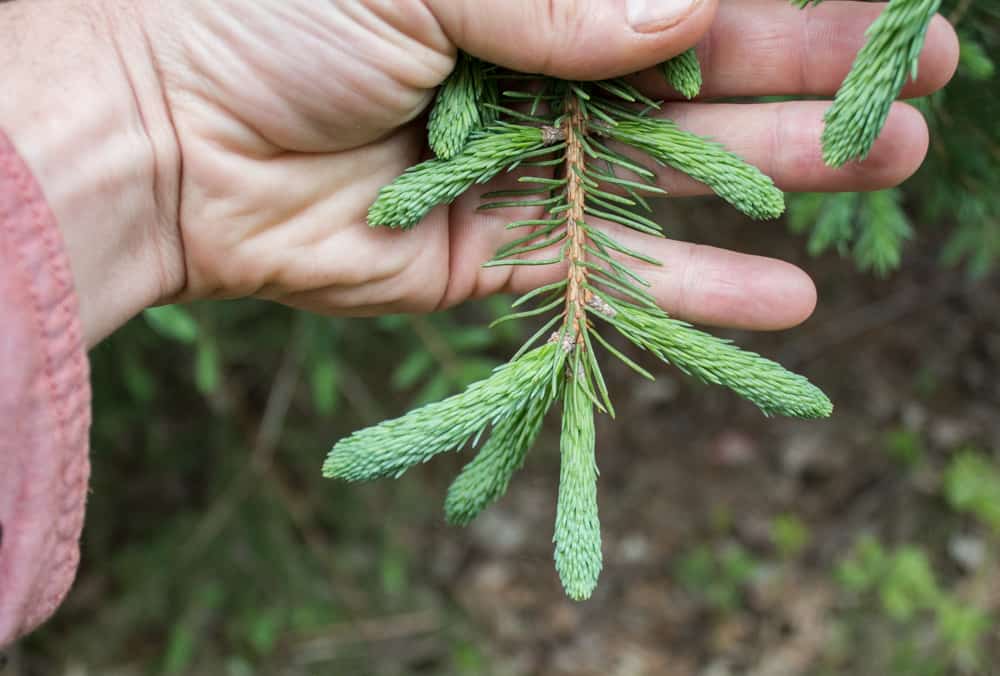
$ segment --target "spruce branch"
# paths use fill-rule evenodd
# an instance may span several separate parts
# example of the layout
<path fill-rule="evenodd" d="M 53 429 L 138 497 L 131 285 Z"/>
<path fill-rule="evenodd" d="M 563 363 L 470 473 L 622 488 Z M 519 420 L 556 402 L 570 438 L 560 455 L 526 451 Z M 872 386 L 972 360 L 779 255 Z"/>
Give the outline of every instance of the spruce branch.
<path fill-rule="evenodd" d="M 595 459 L 595 436 L 593 404 L 578 374 L 574 373 L 568 379 L 564 400 L 560 451 L 561 463 L 556 522 L 553 540 L 555 544 L 554 558 L 557 571 L 568 596 L 576 601 L 590 598 L 602 569 L 601 539 L 597 500 L 597 467 Z"/>
<path fill-rule="evenodd" d="M 461 152 L 450 159 L 431 159 L 409 168 L 393 182 L 382 189 L 368 213 L 368 225 L 401 228 L 410 228 L 420 221 L 437 205 L 449 204 L 474 184 L 487 182 L 501 172 L 528 158 L 556 149 L 551 140 L 547 140 L 541 128 L 505 123 L 499 123 L 483 131 L 475 132 Z"/>
<path fill-rule="evenodd" d="M 463 52 L 459 52 L 453 71 L 438 90 L 428 123 L 428 142 L 437 157 L 445 160 L 454 157 L 463 149 L 472 132 L 482 126 L 481 108 L 485 80 L 479 61 Z"/>
<path fill-rule="evenodd" d="M 916 78 L 919 58 L 930 22 L 940 7 L 941 0 L 891 0 L 887 7 L 866 32 L 867 41 L 858 54 L 850 72 L 842 84 L 830 109 L 825 116 L 826 125 L 822 137 L 824 159 L 829 166 L 838 167 L 852 160 L 864 160 L 869 154 L 888 117 L 892 105 L 909 77 Z M 801 7 L 808 3 L 798 2 Z"/>
<path fill-rule="evenodd" d="M 789 210 L 789 226 L 792 231 L 800 234 L 809 232 L 807 249 L 811 255 L 817 255 L 834 247 L 843 257 L 851 253 L 859 270 L 873 272 L 876 276 L 884 277 L 900 265 L 903 244 L 912 236 L 912 229 L 907 216 L 899 204 L 900 194 L 897 188 L 867 193 L 805 194 L 796 196 Z"/>
<path fill-rule="evenodd" d="M 565 352 L 556 345 L 550 343 L 529 351 L 518 359 L 498 367 L 489 378 L 470 385 L 464 392 L 413 411 L 406 415 L 357 432 L 337 443 L 330 452 L 323 466 L 323 475 L 328 478 L 338 478 L 350 481 L 367 481 L 382 477 L 398 477 L 411 466 L 422 463 L 443 452 L 459 450 L 507 417 L 515 417 L 535 400 L 552 400 L 554 373 L 558 373 L 565 359 Z"/>
<path fill-rule="evenodd" d="M 679 129 L 673 122 L 649 116 L 659 105 L 622 78 L 584 84 L 504 72 L 514 88 L 502 93 L 503 105 L 489 91 L 497 84 L 487 65 L 463 56 L 438 96 L 428 132 L 438 157 L 410 168 L 381 192 L 369 212 L 369 224 L 409 228 L 418 222 L 436 205 L 449 203 L 474 184 L 487 182 L 502 171 L 520 167 L 537 167 L 539 175 L 521 177 L 517 187 L 487 193 L 479 209 L 531 208 L 535 213 L 506 227 L 519 232 L 487 262 L 486 266 L 565 265 L 563 278 L 524 294 L 501 321 L 538 318 L 542 324 L 508 363 L 456 395 L 351 435 L 334 445 L 323 467 L 324 475 L 354 481 L 401 475 L 406 469 L 445 452 L 486 441 L 454 481 L 445 500 L 445 516 L 450 523 L 465 524 L 503 494 L 539 434 L 545 416 L 557 399 L 562 399 L 560 484 L 553 540 L 555 567 L 569 597 L 580 600 L 591 596 L 603 565 L 597 503 L 594 410 L 616 414 L 595 348 L 601 347 L 644 377 L 654 377 L 600 334 L 598 326 L 613 327 L 637 346 L 705 382 L 725 385 L 757 404 L 766 413 L 818 418 L 830 414 L 831 402 L 808 381 L 773 362 L 697 330 L 661 311 L 647 281 L 630 267 L 632 261 L 660 265 L 640 248 L 626 247 L 603 227 L 608 221 L 657 238 L 664 236 L 647 198 L 663 195 L 654 170 L 620 150 L 620 144 L 632 147 L 659 164 L 673 167 L 712 187 L 723 198 L 755 218 L 776 218 L 784 209 L 784 197 L 767 176 L 717 144 Z M 685 95 L 694 96 L 700 84 L 700 69 L 693 50 L 663 65 L 663 74 Z"/>
<path fill-rule="evenodd" d="M 615 326 L 629 341 L 706 383 L 724 385 L 755 404 L 767 415 L 780 415 L 802 418 L 824 418 L 832 414 L 832 404 L 824 393 L 802 376 L 789 372 L 779 364 L 751 352 L 742 350 L 730 342 L 695 329 L 687 323 L 671 318 L 661 310 L 637 306 L 607 297 L 603 301 L 614 311 L 599 313 L 604 319 Z"/>
<path fill-rule="evenodd" d="M 721 197 L 746 214 L 756 219 L 778 218 L 784 211 L 784 195 L 765 174 L 718 144 L 681 129 L 671 120 L 647 118 L 623 120 L 614 126 L 605 128 L 605 133 L 612 139 L 639 149 L 660 162 L 680 171 L 709 186 Z"/>
<path fill-rule="evenodd" d="M 899 204 L 900 196 L 899 190 L 884 190 L 865 194 L 861 216 L 861 234 L 854 246 L 854 257 L 859 268 L 863 271 L 872 271 L 876 276 L 885 277 L 900 266 L 903 243 L 912 237 L 913 230 L 905 213 Z"/>
<path fill-rule="evenodd" d="M 543 396 L 531 399 L 523 408 L 498 422 L 489 439 L 471 462 L 466 465 L 450 487 L 445 502 L 445 513 L 447 521 L 454 525 L 467 525 L 488 505 L 503 496 L 513 475 L 523 464 L 526 455 L 541 430 L 544 417 L 558 394 L 554 386 L 546 390 Z"/>
<path fill-rule="evenodd" d="M 699 61 L 694 48 L 691 48 L 677 56 L 661 64 L 661 69 L 668 84 L 687 99 L 692 99 L 699 94 L 703 83 L 702 73 Z"/>

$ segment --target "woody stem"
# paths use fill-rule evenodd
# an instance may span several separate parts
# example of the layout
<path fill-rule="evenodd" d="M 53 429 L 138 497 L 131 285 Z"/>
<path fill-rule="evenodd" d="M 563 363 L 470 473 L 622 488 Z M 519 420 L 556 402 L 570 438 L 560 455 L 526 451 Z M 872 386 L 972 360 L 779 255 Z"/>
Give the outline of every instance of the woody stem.
<path fill-rule="evenodd" d="M 565 165 L 567 184 L 567 200 L 569 207 L 567 214 L 568 256 L 567 287 L 564 326 L 564 334 L 574 341 L 579 349 L 584 345 L 583 333 L 587 328 L 586 303 L 591 294 L 587 287 L 587 275 L 585 246 L 587 242 L 584 207 L 586 197 L 582 177 L 587 164 L 582 140 L 587 128 L 586 116 L 574 92 L 568 92 L 565 99 L 564 116 L 562 123 L 562 130 L 567 144 Z"/>

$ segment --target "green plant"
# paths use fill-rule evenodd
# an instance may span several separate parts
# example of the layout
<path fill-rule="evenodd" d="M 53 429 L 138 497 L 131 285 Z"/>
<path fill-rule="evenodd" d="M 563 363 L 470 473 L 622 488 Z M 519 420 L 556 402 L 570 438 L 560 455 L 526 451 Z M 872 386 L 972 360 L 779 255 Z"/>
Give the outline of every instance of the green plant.
<path fill-rule="evenodd" d="M 918 675 L 976 673 L 982 662 L 982 640 L 994 623 L 989 615 L 941 585 L 930 558 L 922 548 L 910 545 L 889 550 L 873 537 L 867 536 L 860 539 L 837 568 L 837 577 L 842 588 L 853 596 L 856 609 L 863 620 L 861 630 L 868 633 L 874 623 L 886 619 L 893 627 L 894 642 L 879 649 L 889 649 L 889 654 L 879 657 L 891 666 L 891 673 Z"/>
<path fill-rule="evenodd" d="M 436 156 L 412 167 L 383 189 L 367 214 L 370 226 L 413 228 L 434 206 L 450 203 L 471 187 L 518 168 L 527 172 L 517 180 L 524 188 L 487 193 L 482 209 L 521 208 L 531 213 L 506 227 L 526 233 L 500 249 L 486 266 L 565 265 L 565 279 L 533 290 L 514 302 L 516 312 L 497 321 L 550 316 L 509 362 L 461 393 L 354 434 L 336 444 L 323 465 L 323 475 L 355 481 L 398 475 L 433 456 L 486 441 L 452 486 L 445 503 L 448 521 L 463 525 L 503 493 L 537 435 L 548 409 L 562 401 L 561 473 L 554 541 L 556 569 L 570 598 L 589 598 L 602 566 L 597 504 L 594 411 L 615 414 L 595 348 L 600 346 L 645 377 L 653 376 L 605 338 L 598 328 L 614 329 L 633 345 L 707 383 L 724 385 L 756 404 L 765 414 L 812 418 L 829 416 L 833 405 L 817 387 L 774 362 L 702 332 L 662 312 L 629 262 L 659 263 L 645 254 L 622 244 L 604 223 L 662 237 L 647 199 L 664 194 L 655 184 L 657 168 L 672 167 L 711 187 L 719 196 L 754 219 L 776 218 L 784 212 L 784 196 L 765 174 L 715 143 L 680 129 L 674 122 L 654 115 L 660 106 L 622 78 L 593 82 L 571 82 L 511 72 L 460 54 L 455 70 L 439 91 L 429 120 L 429 142 Z M 826 118 L 824 157 L 833 167 L 866 157 L 906 79 L 914 72 L 926 29 L 939 0 L 894 0 L 869 31 L 868 39 Z M 684 96 L 694 96 L 701 85 L 696 54 L 689 51 L 662 65 L 663 77 Z M 871 243 L 859 247 L 868 266 L 890 268 L 882 243 L 903 235 L 868 230 Z M 649 159 L 646 163 L 620 151 L 624 145 Z"/>
<path fill-rule="evenodd" d="M 864 79 L 877 72 L 890 79 L 899 77 L 908 62 L 901 56 L 914 54 L 923 18 L 940 7 L 959 31 L 961 54 L 958 73 L 947 89 L 915 102 L 931 126 L 934 141 L 928 158 L 918 175 L 901 188 L 873 193 L 809 194 L 792 197 L 789 206 L 789 225 L 793 232 L 808 235 L 808 250 L 815 255 L 831 249 L 853 257 L 858 268 L 883 277 L 900 266 L 903 245 L 915 236 L 914 221 L 941 224 L 945 237 L 939 253 L 946 266 L 966 262 L 970 273 L 979 276 L 992 269 L 1000 254 L 1000 197 L 990 188 L 1000 177 L 1000 127 L 994 123 L 1000 113 L 1000 99 L 984 92 L 984 88 L 996 91 L 996 64 L 1000 57 L 1000 7 L 988 2 L 914 0 L 910 2 L 896 2 L 883 16 L 884 23 L 898 22 L 898 30 L 884 33 L 900 45 L 911 44 L 898 52 L 873 39 L 858 58 L 867 65 L 852 72 L 839 96 L 844 114 L 836 115 L 842 126 L 857 118 L 846 112 L 846 107 L 864 97 Z M 838 160 L 844 156 L 843 146 L 826 145 L 827 155 Z M 857 133 L 867 139 L 871 137 L 867 125 L 858 124 Z M 885 99 L 872 111 L 886 111 Z M 879 32 L 878 23 L 871 28 L 872 34 Z M 828 125 L 827 135 L 836 133 Z"/>
<path fill-rule="evenodd" d="M 920 466 L 927 454 L 927 450 L 922 436 L 919 431 L 903 426 L 898 426 L 885 433 L 884 446 L 886 452 L 891 459 L 904 467 L 910 468 Z"/>
<path fill-rule="evenodd" d="M 676 580 L 688 593 L 702 601 L 715 610 L 723 612 L 733 612 L 741 606 L 745 589 L 760 569 L 760 563 L 738 543 L 726 543 L 716 547 L 701 545 L 693 547 L 681 556 L 674 567 L 673 573 Z"/>
<path fill-rule="evenodd" d="M 944 483 L 944 495 L 951 507 L 957 511 L 971 514 L 996 532 L 1000 532 L 1000 470 L 995 463 L 982 453 L 971 449 L 967 449 L 960 452 L 951 462 L 946 471 Z"/>
<path fill-rule="evenodd" d="M 797 516 L 793 514 L 783 514 L 776 517 L 771 523 L 771 541 L 782 559 L 786 560 L 795 558 L 801 554 L 809 544 L 811 537 L 809 527 Z"/>

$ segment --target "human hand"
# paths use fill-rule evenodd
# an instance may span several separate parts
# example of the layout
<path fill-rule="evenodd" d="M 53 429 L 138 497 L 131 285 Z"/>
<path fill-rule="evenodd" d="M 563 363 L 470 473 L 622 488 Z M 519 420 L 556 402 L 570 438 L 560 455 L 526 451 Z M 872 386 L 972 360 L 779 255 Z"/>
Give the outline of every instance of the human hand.
<path fill-rule="evenodd" d="M 351 315 L 434 310 L 491 293 L 528 290 L 561 274 L 556 269 L 480 267 L 512 235 L 501 227 L 510 214 L 476 211 L 480 193 L 497 185 L 469 191 L 449 207 L 439 207 L 410 232 L 367 228 L 364 215 L 379 189 L 423 156 L 425 135 L 421 113 L 453 65 L 456 47 L 510 68 L 578 79 L 603 78 L 655 65 L 697 42 L 705 73 L 702 102 L 668 102 L 662 113 L 693 132 L 713 137 L 771 175 L 781 188 L 792 191 L 859 191 L 891 187 L 909 176 L 922 162 L 928 143 L 926 126 L 916 110 L 898 103 L 869 159 L 836 171 L 822 164 L 819 140 L 826 103 L 817 101 L 758 104 L 709 103 L 709 99 L 771 95 L 832 95 L 848 70 L 866 29 L 883 5 L 832 0 L 804 12 L 781 0 L 701 1 L 680 10 L 681 0 L 647 0 L 637 5 L 679 9 L 680 17 L 632 29 L 623 3 L 614 0 L 485 3 L 468 0 L 321 2 L 314 0 L 194 0 L 143 5 L 136 15 L 144 28 L 145 44 L 160 82 L 138 90 L 162 92 L 162 99 L 139 101 L 145 117 L 170 128 L 149 130 L 161 175 L 158 211 L 162 228 L 156 244 L 159 302 L 210 297 L 256 296 L 323 313 Z M 618 235 L 665 264 L 640 271 L 652 282 L 654 295 L 675 315 L 700 323 L 763 329 L 787 327 L 806 319 L 815 304 L 815 289 L 806 274 L 785 262 L 668 240 L 629 241 L 631 232 Z M 958 48 L 953 30 L 939 17 L 931 26 L 916 82 L 907 85 L 904 96 L 924 95 L 944 85 L 956 68 Z M 678 174 L 664 170 L 659 183 L 673 195 L 694 195 L 708 189 Z M 670 97 L 655 77 L 638 76 L 652 96 Z"/>

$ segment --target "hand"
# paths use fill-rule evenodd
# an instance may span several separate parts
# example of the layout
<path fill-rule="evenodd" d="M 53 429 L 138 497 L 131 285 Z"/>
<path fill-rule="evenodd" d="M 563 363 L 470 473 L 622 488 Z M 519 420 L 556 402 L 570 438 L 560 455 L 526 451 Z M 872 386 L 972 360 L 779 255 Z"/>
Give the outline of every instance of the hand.
<path fill-rule="evenodd" d="M 137 21 L 144 28 L 141 49 L 126 52 L 123 59 L 152 59 L 149 69 L 129 64 L 125 71 L 157 74 L 155 84 L 132 82 L 154 157 L 157 234 L 152 238 L 159 302 L 210 297 L 258 296 L 323 313 L 355 315 L 402 311 L 429 311 L 500 291 L 525 291 L 560 274 L 553 268 L 481 268 L 510 234 L 501 227 L 510 214 L 474 211 L 482 190 L 471 190 L 450 207 L 439 207 L 411 232 L 371 229 L 365 223 L 366 210 L 381 187 L 423 156 L 425 131 L 421 114 L 452 67 L 456 48 L 515 69 L 583 79 L 607 77 L 647 68 L 697 43 L 705 72 L 704 99 L 772 95 L 832 95 L 849 68 L 866 29 L 883 7 L 878 4 L 832 1 L 803 12 L 780 0 L 749 0 L 716 5 L 716 0 L 644 0 L 636 8 L 670 7 L 675 17 L 631 26 L 622 2 L 428 0 L 343 2 L 311 0 L 194 0 L 141 5 L 136 14 L 108 15 L 112 34 Z M 868 161 L 835 171 L 822 165 L 819 140 L 826 103 L 723 104 L 670 102 L 662 112 L 692 131 L 714 138 L 769 173 L 781 188 L 793 191 L 875 190 L 896 185 L 917 169 L 927 150 L 927 128 L 917 110 L 898 103 Z M 694 322 L 762 329 L 789 327 L 808 317 L 816 301 L 813 283 L 801 270 L 781 261 L 666 240 L 626 241 L 663 261 L 663 267 L 642 269 L 666 310 Z M 924 95 L 944 85 L 956 68 L 958 49 L 953 29 L 940 17 L 931 25 L 917 81 L 907 86 L 904 96 Z M 664 171 L 660 183 L 673 195 L 701 194 L 707 189 L 683 176 Z M 639 78 L 653 96 L 669 96 L 653 73 Z M 99 337 L 109 329 L 92 315 L 90 335 Z"/>

